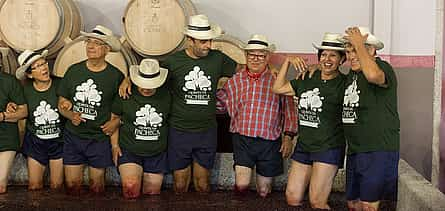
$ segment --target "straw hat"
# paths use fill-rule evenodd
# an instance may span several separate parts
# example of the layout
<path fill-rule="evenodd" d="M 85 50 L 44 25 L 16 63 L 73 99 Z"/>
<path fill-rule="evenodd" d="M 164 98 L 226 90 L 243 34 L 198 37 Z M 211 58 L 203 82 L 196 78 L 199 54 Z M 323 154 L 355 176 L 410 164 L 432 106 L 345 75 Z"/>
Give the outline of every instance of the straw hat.
<path fill-rule="evenodd" d="M 146 89 L 152 89 L 160 87 L 165 81 L 167 77 L 168 70 L 164 68 L 160 68 L 158 61 L 154 59 L 143 59 L 139 65 L 132 65 L 130 68 L 130 77 L 131 81 L 139 87 Z"/>
<path fill-rule="evenodd" d="M 103 26 L 99 25 L 97 25 L 92 31 L 91 33 L 84 32 L 82 31 L 80 32 L 82 36 L 86 37 L 90 37 L 98 39 L 104 42 L 111 47 L 111 52 L 115 52 L 120 51 L 121 47 L 121 44 L 119 40 L 114 36 L 112 31 L 109 29 Z"/>
<path fill-rule="evenodd" d="M 325 33 L 322 40 L 320 45 L 315 44 L 317 43 L 312 43 L 313 47 L 319 50 L 333 50 L 344 51 L 344 43 L 340 40 L 342 39 L 342 35 L 337 33 Z"/>
<path fill-rule="evenodd" d="M 245 45 L 244 50 L 266 50 L 272 52 L 276 49 L 275 45 L 270 43 L 267 38 L 266 36 L 257 34 L 255 34 L 251 36 L 251 37 L 248 41 L 246 47 Z"/>
<path fill-rule="evenodd" d="M 222 30 L 219 25 L 209 23 L 208 17 L 204 15 L 201 14 L 199 15 L 190 16 L 188 25 L 186 26 L 184 30 L 184 34 L 196 39 L 202 40 L 206 40 L 213 39 L 218 37 L 222 34 Z"/>
<path fill-rule="evenodd" d="M 25 51 L 21 53 L 18 57 L 18 64 L 20 65 L 18 69 L 16 71 L 16 78 L 20 80 L 23 80 L 25 77 L 25 73 L 28 72 L 29 72 L 30 68 L 31 65 L 36 61 L 42 58 L 46 58 L 46 57 L 48 54 L 48 50 L 45 50 L 40 54 L 31 50 L 25 50 Z"/>

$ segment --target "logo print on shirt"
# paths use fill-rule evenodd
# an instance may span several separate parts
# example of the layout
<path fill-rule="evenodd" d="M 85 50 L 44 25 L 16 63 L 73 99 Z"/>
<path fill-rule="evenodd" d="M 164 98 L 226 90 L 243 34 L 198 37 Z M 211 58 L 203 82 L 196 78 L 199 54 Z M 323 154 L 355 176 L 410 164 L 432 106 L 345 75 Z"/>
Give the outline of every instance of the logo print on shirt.
<path fill-rule="evenodd" d="M 301 94 L 299 101 L 298 107 L 299 109 L 300 125 L 317 128 L 319 127 L 320 121 L 318 115 L 321 111 L 322 113 L 322 108 L 324 97 L 320 97 L 320 92 L 319 88 L 314 88 L 313 90 L 309 90 Z"/>
<path fill-rule="evenodd" d="M 212 89 L 211 86 L 212 84 L 210 76 L 205 76 L 204 71 L 201 70 L 199 66 L 194 66 L 192 71 L 188 72 L 190 73 L 184 77 L 185 83 L 182 89 L 186 92 L 185 97 L 186 104 L 203 105 L 207 105 L 211 98 L 209 93 Z"/>
<path fill-rule="evenodd" d="M 163 122 L 162 113 L 157 113 L 155 108 L 148 104 L 147 104 L 142 107 L 136 112 L 136 119 L 134 123 L 135 127 L 136 125 L 135 131 L 135 135 L 137 140 L 158 140 L 160 135 L 160 132 L 158 128 L 162 126 L 162 120 Z"/>
<path fill-rule="evenodd" d="M 91 120 L 95 120 L 95 119 L 97 115 L 96 106 L 100 106 L 102 97 L 101 98 L 102 92 L 97 90 L 97 85 L 95 84 L 93 79 L 88 79 L 87 81 L 76 87 L 76 91 L 75 95 L 73 99 L 75 103 L 73 110 L 82 113 L 80 117 Z"/>
<path fill-rule="evenodd" d="M 55 124 L 60 122 L 59 117 L 59 115 L 56 108 L 52 109 L 50 104 L 49 104 L 44 100 L 42 100 L 36 108 L 37 109 L 33 112 L 34 120 L 35 121 L 34 125 L 38 127 L 36 131 L 36 136 L 42 139 L 50 139 L 59 137 L 60 129 Z"/>
<path fill-rule="evenodd" d="M 359 93 L 360 95 L 360 90 L 358 90 L 357 82 L 357 78 L 355 76 L 353 82 L 349 85 L 345 91 L 344 96 L 343 107 L 342 118 L 342 122 L 345 123 L 355 123 L 357 118 L 357 114 L 354 108 L 358 108 L 359 106 L 359 99 L 360 101 Z"/>

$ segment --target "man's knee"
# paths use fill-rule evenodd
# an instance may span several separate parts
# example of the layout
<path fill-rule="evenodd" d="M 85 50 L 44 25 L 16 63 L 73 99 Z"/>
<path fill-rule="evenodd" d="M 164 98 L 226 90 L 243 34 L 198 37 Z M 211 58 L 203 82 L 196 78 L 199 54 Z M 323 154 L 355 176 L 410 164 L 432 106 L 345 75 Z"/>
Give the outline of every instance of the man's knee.
<path fill-rule="evenodd" d="M 267 185 L 264 185 L 256 188 L 259 188 L 257 189 L 257 193 L 262 197 L 266 197 L 271 191 L 271 187 Z"/>
<path fill-rule="evenodd" d="M 123 187 L 123 194 L 125 198 L 136 198 L 140 196 L 140 192 L 141 184 L 140 180 L 137 178 L 130 178 L 124 180 L 122 185 Z"/>
<path fill-rule="evenodd" d="M 297 191 L 291 188 L 287 187 L 285 192 L 287 204 L 291 206 L 298 206 L 302 205 L 303 197 L 305 195 L 301 195 L 300 192 Z"/>

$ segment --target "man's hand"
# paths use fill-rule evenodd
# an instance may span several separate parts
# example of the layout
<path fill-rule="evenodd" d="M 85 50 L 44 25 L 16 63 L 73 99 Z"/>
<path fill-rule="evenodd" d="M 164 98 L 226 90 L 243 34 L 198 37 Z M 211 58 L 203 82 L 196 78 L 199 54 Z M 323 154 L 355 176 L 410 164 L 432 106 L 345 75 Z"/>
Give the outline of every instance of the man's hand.
<path fill-rule="evenodd" d="M 312 78 L 313 75 L 316 70 L 319 69 L 320 64 L 311 64 L 313 65 L 309 65 L 307 69 L 301 72 L 301 74 L 297 77 L 300 78 L 301 80 L 305 80 L 306 79 L 306 75 L 309 74 L 309 79 Z"/>
<path fill-rule="evenodd" d="M 365 41 L 366 42 L 368 35 L 362 35 L 358 27 L 349 27 L 346 31 L 345 30 L 346 34 L 345 38 L 354 48 L 360 45 L 364 45 Z"/>
<path fill-rule="evenodd" d="M 295 70 L 302 72 L 306 70 L 308 66 L 306 63 L 305 59 L 302 58 L 297 56 L 289 56 L 288 58 L 290 63 L 291 63 Z"/>
<path fill-rule="evenodd" d="M 121 155 L 122 157 L 122 152 L 119 146 L 120 145 L 113 145 L 112 148 L 112 158 L 114 163 L 117 168 L 118 164 L 118 159 Z"/>
<path fill-rule="evenodd" d="M 72 124 L 76 126 L 80 125 L 81 122 L 86 122 L 86 120 L 81 117 L 81 113 L 77 112 L 73 112 L 72 118 L 71 120 Z"/>
<path fill-rule="evenodd" d="M 283 158 L 288 158 L 291 154 L 293 150 L 293 145 L 292 138 L 290 136 L 286 135 L 284 135 L 282 140 L 282 144 L 279 152 L 281 152 Z"/>
<path fill-rule="evenodd" d="M 119 87 L 119 96 L 124 99 L 128 99 L 131 94 L 132 94 L 131 89 L 131 82 L 129 78 L 130 77 L 127 77 L 123 79 Z"/>
<path fill-rule="evenodd" d="M 118 118 L 112 118 L 112 119 L 108 121 L 104 124 L 100 126 L 102 130 L 105 135 L 110 136 L 119 128 L 120 124 L 120 119 Z"/>
<path fill-rule="evenodd" d="M 230 78 L 228 77 L 220 77 L 218 81 L 217 88 L 218 89 L 222 89 L 227 82 Z"/>
<path fill-rule="evenodd" d="M 17 104 L 13 102 L 9 102 L 6 107 L 6 112 L 11 113 L 15 113 L 17 110 Z"/>
<path fill-rule="evenodd" d="M 72 109 L 72 105 L 71 101 L 66 100 L 62 102 L 61 105 L 61 109 L 63 109 L 67 111 L 71 110 Z"/>

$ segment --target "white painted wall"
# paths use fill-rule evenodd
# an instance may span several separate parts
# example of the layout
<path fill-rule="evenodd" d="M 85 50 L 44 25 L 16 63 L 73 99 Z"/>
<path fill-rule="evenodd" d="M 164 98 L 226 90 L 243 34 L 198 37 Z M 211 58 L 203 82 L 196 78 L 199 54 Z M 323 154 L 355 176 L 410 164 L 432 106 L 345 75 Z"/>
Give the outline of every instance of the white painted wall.
<path fill-rule="evenodd" d="M 259 33 L 266 34 L 272 41 L 276 43 L 280 52 L 313 53 L 312 42 L 319 42 L 325 32 L 343 32 L 346 27 L 352 25 L 366 25 L 373 26 L 375 34 L 383 40 L 386 46 L 382 53 L 398 55 L 434 55 L 435 44 L 434 40 L 436 27 L 435 20 L 436 0 L 338 0 L 334 1 L 320 0 L 303 1 L 293 0 L 279 0 L 275 1 L 257 0 L 192 0 L 199 12 L 206 14 L 215 22 L 221 25 L 226 32 L 245 41 L 253 33 Z M 114 30 L 116 34 L 122 35 L 121 20 L 128 0 L 75 0 L 80 7 L 86 29 L 89 30 L 97 24 L 102 24 Z"/>

